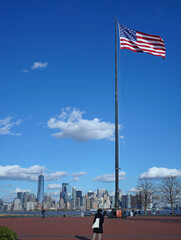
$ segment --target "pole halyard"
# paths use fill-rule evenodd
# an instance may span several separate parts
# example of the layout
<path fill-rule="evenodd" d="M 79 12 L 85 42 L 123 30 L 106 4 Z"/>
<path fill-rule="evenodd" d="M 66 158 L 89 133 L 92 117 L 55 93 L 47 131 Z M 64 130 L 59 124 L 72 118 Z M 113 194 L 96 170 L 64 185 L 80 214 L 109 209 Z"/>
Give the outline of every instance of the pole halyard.
<path fill-rule="evenodd" d="M 118 146 L 118 85 L 117 62 L 117 18 L 115 18 L 115 209 L 118 209 L 119 207 L 119 163 Z"/>

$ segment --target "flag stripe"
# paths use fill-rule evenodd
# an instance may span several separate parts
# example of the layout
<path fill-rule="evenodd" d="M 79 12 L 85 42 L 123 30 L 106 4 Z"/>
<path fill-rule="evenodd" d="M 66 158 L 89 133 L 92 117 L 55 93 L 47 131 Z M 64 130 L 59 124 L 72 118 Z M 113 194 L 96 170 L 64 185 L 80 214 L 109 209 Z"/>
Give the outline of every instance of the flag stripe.
<path fill-rule="evenodd" d="M 146 52 L 152 52 L 156 54 L 158 54 L 156 53 L 164 55 L 165 54 L 164 51 L 153 51 L 148 48 L 139 48 L 135 46 L 129 45 L 125 44 L 127 45 L 122 45 L 121 49 L 126 48 L 132 49 L 142 52 L 146 51 L 144 52 L 148 51 Z"/>
<path fill-rule="evenodd" d="M 150 38 L 160 40 L 161 38 L 159 36 L 146 34 L 141 32 L 136 31 L 136 33 L 139 37 Z"/>
<path fill-rule="evenodd" d="M 165 50 L 163 49 L 154 49 L 148 46 L 137 46 L 136 44 L 127 42 L 123 42 L 121 46 L 131 46 L 138 49 L 148 49 L 152 51 L 159 52 L 159 51 L 163 53 L 165 53 Z"/>
<path fill-rule="evenodd" d="M 161 38 L 160 36 L 146 34 L 141 32 L 138 32 L 134 30 L 128 29 L 124 27 L 121 25 L 119 25 L 120 39 L 120 48 L 123 49 L 128 49 L 137 52 L 145 52 L 156 56 L 160 56 L 165 57 L 165 47 L 164 42 Z"/>
<path fill-rule="evenodd" d="M 154 53 L 160 53 L 165 54 L 165 51 L 161 50 L 157 50 L 155 51 L 148 47 L 138 47 L 135 45 L 133 45 L 127 44 L 126 43 L 122 45 L 121 48 L 124 47 L 124 48 L 129 47 L 133 47 L 135 49 L 144 51 L 148 50 L 153 52 Z"/>
<path fill-rule="evenodd" d="M 153 55 L 158 56 L 164 57 L 165 55 L 166 54 L 154 53 L 151 51 L 152 52 L 148 51 L 144 51 L 140 49 L 136 49 L 132 47 L 121 47 L 121 49 L 128 49 L 135 52 L 145 52 Z"/>
<path fill-rule="evenodd" d="M 146 43 L 150 45 L 154 45 L 152 46 L 157 45 L 164 46 L 164 43 L 156 41 L 149 41 L 145 39 L 137 38 L 137 43 L 142 42 Z"/>
<path fill-rule="evenodd" d="M 161 51 L 165 52 L 165 48 L 164 47 L 156 46 L 158 45 L 153 46 L 147 45 L 149 44 L 143 44 L 145 43 L 141 44 L 143 43 L 139 44 L 139 45 L 133 42 L 129 42 L 126 40 L 122 40 L 121 45 L 121 46 L 124 45 L 130 45 L 131 47 L 131 45 L 135 47 L 142 48 L 149 48 L 150 50 L 157 51 Z"/>
<path fill-rule="evenodd" d="M 137 46 L 141 46 L 139 47 L 144 46 L 145 46 L 149 47 L 153 49 L 159 49 L 157 50 L 161 49 L 165 51 L 165 47 L 161 45 L 157 44 L 153 45 L 154 44 L 148 44 L 144 42 L 140 42 L 140 41 L 136 43 L 137 42 L 131 41 L 133 42 L 126 40 L 128 39 L 122 38 L 121 39 L 121 44 L 128 43 L 128 44 L 132 44 Z"/>

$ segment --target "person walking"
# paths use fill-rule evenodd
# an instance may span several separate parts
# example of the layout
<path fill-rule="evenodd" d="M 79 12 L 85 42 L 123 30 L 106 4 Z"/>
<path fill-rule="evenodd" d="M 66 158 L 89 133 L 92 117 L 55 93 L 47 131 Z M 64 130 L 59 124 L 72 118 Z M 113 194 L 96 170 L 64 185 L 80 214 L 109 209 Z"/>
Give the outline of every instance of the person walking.
<path fill-rule="evenodd" d="M 42 216 L 42 218 L 45 218 L 45 212 L 46 212 L 44 208 L 42 206 L 42 212 L 41 210 Z"/>
<path fill-rule="evenodd" d="M 101 240 L 101 234 L 103 233 L 103 229 L 104 217 L 102 214 L 102 209 L 98 209 L 93 221 L 93 227 L 92 225 L 93 231 L 93 235 L 92 240 L 95 240 L 96 236 L 97 233 L 98 235 L 98 240 Z"/>

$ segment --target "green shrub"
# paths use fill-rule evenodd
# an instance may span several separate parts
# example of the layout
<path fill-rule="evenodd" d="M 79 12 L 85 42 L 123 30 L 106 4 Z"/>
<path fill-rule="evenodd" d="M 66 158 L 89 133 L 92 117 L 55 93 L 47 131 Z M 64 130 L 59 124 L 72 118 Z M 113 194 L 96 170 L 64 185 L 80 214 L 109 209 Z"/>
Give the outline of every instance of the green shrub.
<path fill-rule="evenodd" d="M 17 234 L 12 230 L 6 227 L 2 226 L 0 226 L 0 240 L 17 240 Z"/>

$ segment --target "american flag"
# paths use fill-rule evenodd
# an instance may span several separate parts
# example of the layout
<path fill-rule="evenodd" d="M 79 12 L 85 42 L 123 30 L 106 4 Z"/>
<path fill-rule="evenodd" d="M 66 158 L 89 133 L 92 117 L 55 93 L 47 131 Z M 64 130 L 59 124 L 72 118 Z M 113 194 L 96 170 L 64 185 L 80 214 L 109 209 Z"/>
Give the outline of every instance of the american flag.
<path fill-rule="evenodd" d="M 156 56 L 160 56 L 164 58 L 165 58 L 165 47 L 164 42 L 161 38 L 160 36 L 151 35 L 140 32 L 133 30 L 127 28 L 119 24 L 120 45 L 120 49 L 128 49 L 132 51 L 139 52 L 145 52 Z"/>

